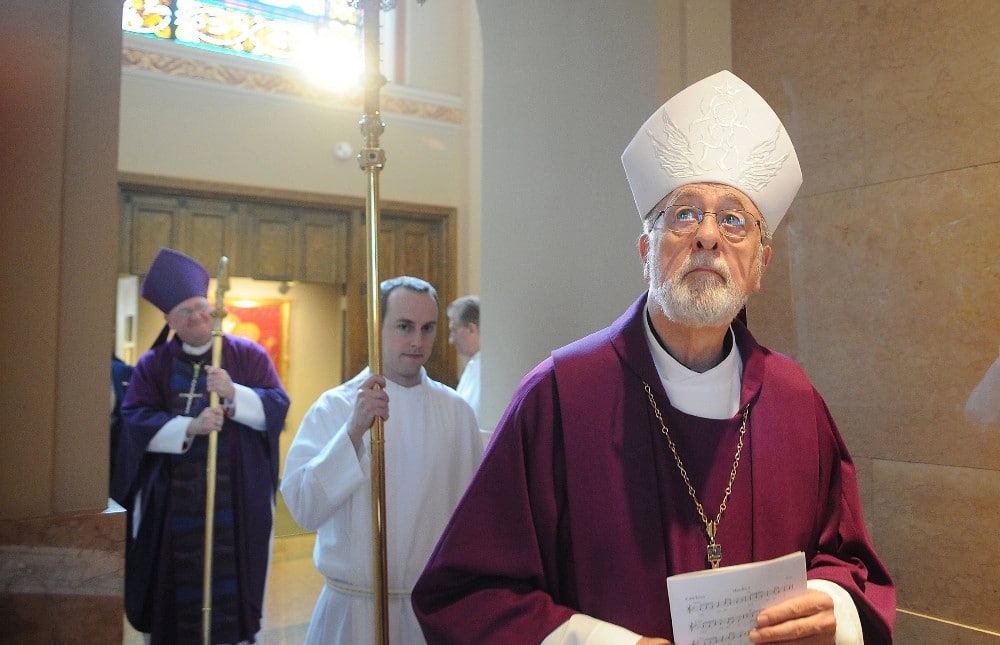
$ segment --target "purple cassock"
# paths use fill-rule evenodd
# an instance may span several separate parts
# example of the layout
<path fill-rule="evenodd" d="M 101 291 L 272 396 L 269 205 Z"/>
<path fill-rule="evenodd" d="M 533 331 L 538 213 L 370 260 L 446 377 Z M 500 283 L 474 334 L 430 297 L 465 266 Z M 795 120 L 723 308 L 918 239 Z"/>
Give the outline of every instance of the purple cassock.
<path fill-rule="evenodd" d="M 211 350 L 200 356 L 186 355 L 176 335 L 169 343 L 151 349 L 138 362 L 122 406 L 123 426 L 111 496 L 128 510 L 128 534 L 126 558 L 126 613 L 135 628 L 152 634 L 152 643 L 198 643 L 201 638 L 207 437 L 197 436 L 188 450 L 180 455 L 146 451 L 157 430 L 178 414 L 195 417 L 209 402 L 203 365 L 211 365 Z M 260 627 L 279 462 L 279 437 L 290 402 L 267 353 L 257 344 L 237 336 L 223 337 L 222 364 L 234 382 L 251 388 L 262 400 L 267 428 L 260 432 L 227 417 L 219 433 L 213 553 L 212 643 L 251 641 Z"/>
<path fill-rule="evenodd" d="M 714 520 L 732 469 L 743 413 L 750 406 L 742 458 L 716 539 L 724 548 L 722 566 L 764 560 L 804 550 L 808 577 L 832 580 L 850 593 L 858 608 L 867 644 L 891 643 L 896 595 L 889 573 L 876 555 L 863 519 L 853 462 L 822 398 L 793 360 L 759 346 L 743 324 L 734 320 L 733 331 L 744 364 L 740 410 L 732 419 L 716 420 L 691 416 L 674 408 L 665 393 L 646 342 L 644 320 L 645 294 L 612 326 L 559 350 L 524 377 L 498 427 L 479 470 L 441 538 L 413 592 L 413 604 L 428 643 L 537 643 L 577 612 L 653 637 L 673 638 L 666 582 L 667 576 L 706 568 L 706 532 L 643 388 L 648 383 L 707 516 Z"/>

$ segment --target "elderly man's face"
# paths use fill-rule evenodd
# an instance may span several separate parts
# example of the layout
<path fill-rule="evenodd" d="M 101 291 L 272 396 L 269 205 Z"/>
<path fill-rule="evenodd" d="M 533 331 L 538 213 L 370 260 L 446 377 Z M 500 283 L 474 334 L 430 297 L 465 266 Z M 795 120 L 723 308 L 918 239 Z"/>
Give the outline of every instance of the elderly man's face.
<path fill-rule="evenodd" d="M 166 316 L 167 323 L 183 341 L 194 347 L 199 347 L 209 342 L 212 338 L 212 332 L 214 325 L 214 319 L 212 315 L 212 308 L 207 298 L 200 296 L 194 296 L 183 301 L 174 307 Z"/>
<path fill-rule="evenodd" d="M 644 276 L 649 281 L 650 297 L 654 313 L 657 309 L 671 321 L 694 327 L 714 327 L 728 325 L 752 293 L 760 290 L 762 273 L 770 258 L 771 248 L 761 246 L 761 231 L 756 222 L 747 220 L 748 235 L 743 239 L 735 240 L 722 234 L 716 215 L 706 214 L 701 223 L 693 232 L 683 235 L 667 229 L 661 216 L 653 225 L 653 229 L 640 238 L 639 245 L 644 265 Z M 732 209 L 747 211 L 752 218 L 762 219 L 760 213 L 745 194 L 731 187 L 718 184 L 693 184 L 677 188 L 654 207 L 654 214 L 673 205 L 693 206 L 709 214 Z"/>

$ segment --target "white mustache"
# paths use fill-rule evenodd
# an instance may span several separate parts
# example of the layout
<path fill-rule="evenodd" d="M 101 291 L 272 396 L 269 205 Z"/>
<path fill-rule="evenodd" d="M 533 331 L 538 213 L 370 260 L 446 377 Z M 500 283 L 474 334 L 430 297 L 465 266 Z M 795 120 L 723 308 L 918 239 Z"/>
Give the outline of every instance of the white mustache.
<path fill-rule="evenodd" d="M 685 261 L 680 270 L 681 275 L 687 275 L 692 271 L 699 268 L 709 268 L 719 273 L 727 281 L 732 278 L 727 265 L 720 257 L 716 257 L 706 254 L 690 255 Z"/>

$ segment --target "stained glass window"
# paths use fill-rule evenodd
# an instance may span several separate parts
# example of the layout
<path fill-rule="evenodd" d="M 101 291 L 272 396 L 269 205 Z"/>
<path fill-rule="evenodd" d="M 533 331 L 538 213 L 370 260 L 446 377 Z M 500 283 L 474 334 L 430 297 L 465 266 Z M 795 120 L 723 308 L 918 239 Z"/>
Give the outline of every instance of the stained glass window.
<path fill-rule="evenodd" d="M 307 66 L 309 59 L 336 60 L 344 67 L 360 70 L 362 57 L 361 11 L 350 6 L 347 0 L 125 0 L 123 4 L 122 31 L 154 39 L 170 41 L 195 47 L 267 61 Z"/>

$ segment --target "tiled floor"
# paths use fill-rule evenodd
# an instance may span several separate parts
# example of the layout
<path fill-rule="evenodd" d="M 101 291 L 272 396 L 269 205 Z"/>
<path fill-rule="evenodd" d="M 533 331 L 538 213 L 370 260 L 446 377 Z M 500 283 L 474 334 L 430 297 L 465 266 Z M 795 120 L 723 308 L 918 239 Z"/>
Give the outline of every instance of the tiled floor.
<path fill-rule="evenodd" d="M 315 533 L 275 537 L 265 604 L 265 619 L 262 637 L 257 642 L 262 645 L 302 645 L 315 603 L 323 584 L 323 578 L 314 567 L 312 557 Z M 130 627 L 126 620 L 124 645 L 142 645 L 143 641 L 141 635 Z"/>
<path fill-rule="evenodd" d="M 316 601 L 324 583 L 324 578 L 317 572 L 311 556 L 316 534 L 304 534 L 293 536 L 275 538 L 268 587 L 266 595 L 264 633 L 260 643 L 264 645 L 300 645 L 304 642 L 307 629 Z"/>

